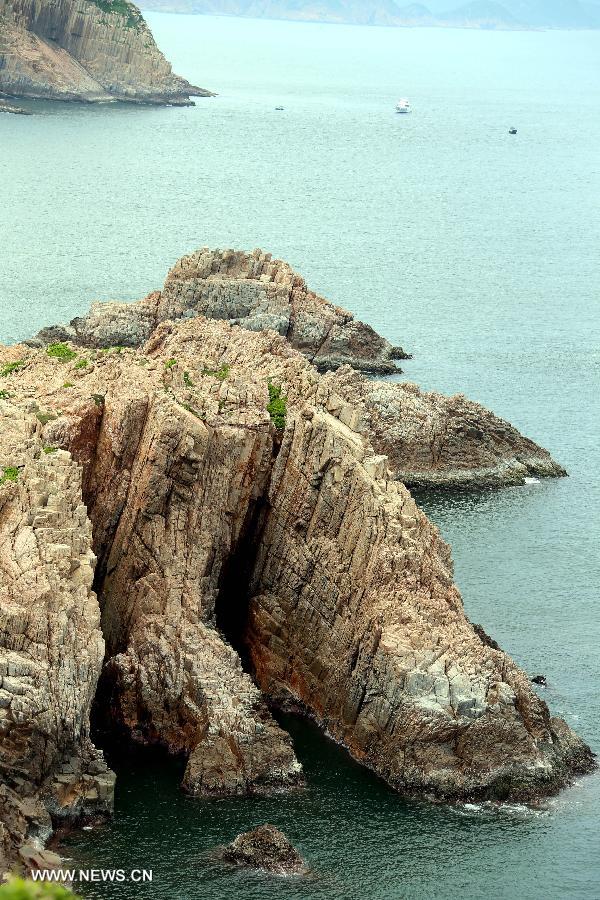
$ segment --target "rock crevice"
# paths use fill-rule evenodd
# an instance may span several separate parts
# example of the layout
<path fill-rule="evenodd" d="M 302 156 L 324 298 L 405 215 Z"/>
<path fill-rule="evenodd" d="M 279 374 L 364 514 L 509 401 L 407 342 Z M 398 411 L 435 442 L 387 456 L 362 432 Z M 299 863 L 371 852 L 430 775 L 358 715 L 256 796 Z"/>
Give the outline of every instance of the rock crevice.
<path fill-rule="evenodd" d="M 4 854 L 31 859 L 31 840 L 41 846 L 53 823 L 109 812 L 113 777 L 90 739 L 90 708 L 100 679 L 99 703 L 120 733 L 143 745 L 159 745 L 186 758 L 184 789 L 202 796 L 246 795 L 298 788 L 304 779 L 290 739 L 271 716 L 266 702 L 304 709 L 357 759 L 403 793 L 447 799 L 482 797 L 526 799 L 553 792 L 595 764 L 590 750 L 562 720 L 554 719 L 517 665 L 467 618 L 453 576 L 449 549 L 394 471 L 408 451 L 384 454 L 383 402 L 391 425 L 420 461 L 430 457 L 418 451 L 419 429 L 411 430 L 414 389 L 405 405 L 371 396 L 381 388 L 348 367 L 320 375 L 302 353 L 274 330 L 251 331 L 226 321 L 183 315 L 154 324 L 145 344 L 134 348 L 95 349 L 86 343 L 0 348 L 0 767 Z M 470 436 L 459 430 L 449 442 L 448 466 L 460 467 L 454 454 L 470 455 Z M 424 395 L 419 411 L 444 405 L 436 396 Z M 276 416 L 271 409 L 269 386 L 282 398 Z M 493 442 L 495 429 L 477 408 Z M 244 669 L 238 650 L 243 650 L 254 678 Z"/>

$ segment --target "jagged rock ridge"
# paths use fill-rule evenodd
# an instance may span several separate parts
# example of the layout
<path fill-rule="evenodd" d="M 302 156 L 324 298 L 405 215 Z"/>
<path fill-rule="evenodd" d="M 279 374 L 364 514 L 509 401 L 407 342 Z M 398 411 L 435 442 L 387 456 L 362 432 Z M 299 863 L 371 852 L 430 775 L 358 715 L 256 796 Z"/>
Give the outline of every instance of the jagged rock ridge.
<path fill-rule="evenodd" d="M 460 395 L 451 397 L 421 391 L 414 383 L 367 380 L 357 373 L 399 374 L 393 360 L 407 355 L 350 313 L 315 294 L 289 265 L 257 249 L 252 254 L 231 250 L 209 250 L 204 248 L 179 260 L 168 274 L 163 289 L 136 303 L 94 303 L 86 316 L 75 318 L 70 324 L 44 328 L 31 343 L 40 347 L 53 341 L 70 340 L 85 347 L 140 346 L 163 321 L 184 319 L 200 315 L 227 321 L 253 331 L 274 330 L 302 353 L 319 371 L 336 370 L 333 403 L 352 410 L 351 418 L 361 421 L 376 451 L 389 457 L 396 476 L 409 486 L 494 486 L 523 483 L 526 476 L 559 476 L 567 473 L 546 451 L 480 405 Z M 307 376 L 316 386 L 319 377 L 307 369 Z"/>
<path fill-rule="evenodd" d="M 12 823 L 2 835 L 7 855 L 48 834 L 49 820 L 81 817 L 110 807 L 110 774 L 89 741 L 89 708 L 99 677 L 109 718 L 136 742 L 161 745 L 188 758 L 184 786 L 192 793 L 212 796 L 298 788 L 303 778 L 289 738 L 275 722 L 227 637 L 248 650 L 257 684 L 274 702 L 305 709 L 358 759 L 403 792 L 441 797 L 527 798 L 554 791 L 594 765 L 590 751 L 562 720 L 553 719 L 522 671 L 467 620 L 454 582 L 448 547 L 371 444 L 360 410 L 340 400 L 335 372 L 322 376 L 275 332 L 249 332 L 226 322 L 197 319 L 159 324 L 143 348 L 97 351 L 66 345 L 44 349 L 17 347 L 1 350 L 0 515 L 0 570 L 2 574 L 2 763 L 4 820 Z M 275 429 L 269 410 L 269 380 L 288 396 L 284 432 Z M 27 822 L 22 805 L 37 812 L 34 824 Z M 103 667 L 99 611 L 107 653 Z"/>
<path fill-rule="evenodd" d="M 155 43 L 153 36 L 138 8 L 126 0 L 0 0 L 0 93 L 23 98 L 107 102 L 115 99 L 156 104 L 189 105 L 191 96 L 210 96 L 210 92 L 193 86 L 175 74 Z"/>

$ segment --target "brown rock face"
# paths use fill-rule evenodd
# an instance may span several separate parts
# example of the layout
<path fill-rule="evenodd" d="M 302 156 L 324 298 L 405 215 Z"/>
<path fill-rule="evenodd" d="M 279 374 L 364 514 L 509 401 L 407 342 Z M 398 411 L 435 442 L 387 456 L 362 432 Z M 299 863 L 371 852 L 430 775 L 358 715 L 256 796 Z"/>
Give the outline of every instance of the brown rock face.
<path fill-rule="evenodd" d="M 351 313 L 333 305 L 308 289 L 304 280 L 287 264 L 260 250 L 250 254 L 232 250 L 221 251 L 204 248 L 195 253 L 181 258 L 169 272 L 163 289 L 134 304 L 112 303 L 93 304 L 88 316 L 75 319 L 67 326 L 56 326 L 43 330 L 38 336 L 39 342 L 68 339 L 86 346 L 107 347 L 116 345 L 139 346 L 162 321 L 184 319 L 199 316 L 227 321 L 252 331 L 272 330 L 286 337 L 291 345 L 302 352 L 320 371 L 346 364 L 365 372 L 388 374 L 399 371 L 392 360 L 398 350 L 366 324 L 356 320 Z"/>
<path fill-rule="evenodd" d="M 518 432 L 512 425 L 463 395 L 445 396 L 435 392 L 426 392 L 410 382 L 382 382 L 360 378 L 346 367 L 335 372 L 336 389 L 345 402 L 364 411 L 365 426 L 378 453 L 387 455 L 397 478 L 410 487 L 494 487 L 523 483 L 527 476 L 563 476 L 567 473 L 551 456 L 549 452 Z"/>
<path fill-rule="evenodd" d="M 384 458 L 374 456 L 358 435 L 326 411 L 305 406 L 286 433 L 274 470 L 252 579 L 248 641 L 258 684 L 280 705 L 304 708 L 356 758 L 402 791 L 449 799 L 461 797 L 527 798 L 556 788 L 572 766 L 584 770 L 590 763 L 589 751 L 559 722 L 550 718 L 547 707 L 532 691 L 525 674 L 502 652 L 485 644 L 466 617 L 458 591 L 453 584 L 449 549 L 400 483 L 388 481 Z"/>
<path fill-rule="evenodd" d="M 442 797 L 530 797 L 553 791 L 594 764 L 589 748 L 560 720 L 553 719 L 519 668 L 468 622 L 453 580 L 449 550 L 373 444 L 367 391 L 357 374 L 346 369 L 321 375 L 282 336 L 201 318 L 159 324 L 143 348 L 99 351 L 72 345 L 0 349 L 0 536 L 2 683 L 0 689 L 0 759 L 10 790 L 1 795 L 10 829 L 2 834 L 8 852 L 48 828 L 43 815 L 85 814 L 88 801 L 106 804 L 106 768 L 89 741 L 89 712 L 102 662 L 98 596 L 106 653 L 97 703 L 112 726 L 142 744 L 159 744 L 188 758 L 184 787 L 196 795 L 244 794 L 295 788 L 303 777 L 289 738 L 271 717 L 258 687 L 243 669 L 236 649 L 248 653 L 258 686 L 277 704 L 300 706 L 356 757 L 401 791 Z M 37 802 L 29 821 L 19 805 L 21 795 Z M 288 398 L 274 411 L 268 382 Z"/>
<path fill-rule="evenodd" d="M 190 104 L 190 95 L 209 96 L 210 92 L 194 87 L 171 71 L 171 67 L 155 44 L 153 37 L 138 8 L 130 2 L 113 0 L 44 0 L 40 3 L 33 0 L 0 0 L 0 92 L 18 97 L 104 102 L 116 99 L 136 102 L 181 105 Z"/>
<path fill-rule="evenodd" d="M 460 395 L 449 397 L 423 390 L 407 382 L 375 381 L 364 377 L 360 372 L 398 373 L 392 361 L 401 352 L 367 326 L 308 290 L 303 279 L 286 264 L 258 250 L 250 255 L 235 251 L 210 251 L 205 249 L 179 260 L 168 275 L 162 292 L 155 292 L 137 303 L 95 303 L 86 316 L 42 330 L 31 343 L 37 346 L 68 339 L 84 347 L 141 346 L 163 322 L 203 316 L 236 324 L 251 331 L 276 331 L 320 370 L 335 370 L 328 378 L 329 408 L 367 435 L 377 453 L 388 456 L 396 478 L 411 486 L 432 487 L 483 487 L 522 484 L 527 476 L 559 476 L 567 473 L 546 451 L 488 410 Z M 300 382 L 286 377 L 285 366 L 275 359 L 266 375 L 277 374 L 296 401 L 318 392 L 320 381 L 316 373 L 307 368 Z"/>
<path fill-rule="evenodd" d="M 111 811 L 114 778 L 89 740 L 89 713 L 102 663 L 104 647 L 98 602 L 91 589 L 95 559 L 91 546 L 91 528 L 81 496 L 81 470 L 62 449 L 48 455 L 41 452 L 40 423 L 23 408 L 0 399 L 0 628 L 0 847 L 9 859 L 23 842 L 47 837 L 51 832 L 49 810 L 56 821 L 79 820 Z"/>

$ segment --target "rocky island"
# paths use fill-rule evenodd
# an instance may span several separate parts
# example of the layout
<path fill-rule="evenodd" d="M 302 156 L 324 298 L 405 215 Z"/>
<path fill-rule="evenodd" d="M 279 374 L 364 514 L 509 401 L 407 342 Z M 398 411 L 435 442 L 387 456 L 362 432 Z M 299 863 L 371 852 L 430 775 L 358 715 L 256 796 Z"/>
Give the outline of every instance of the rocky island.
<path fill-rule="evenodd" d="M 127 0 L 11 0 L 0 0 L 0 97 L 97 102 L 123 101 L 167 105 L 190 105 L 192 96 L 212 96 L 211 92 L 194 86 L 172 72 L 171 66 L 157 47 L 151 32 L 138 8 Z"/>
<path fill-rule="evenodd" d="M 160 746 L 187 759 L 183 788 L 193 795 L 215 797 L 299 790 L 304 778 L 290 738 L 271 716 L 270 707 L 286 707 L 310 716 L 355 758 L 404 794 L 442 800 L 475 798 L 527 800 L 554 792 L 594 766 L 593 753 L 562 719 L 553 718 L 521 669 L 467 616 L 455 585 L 449 548 L 407 491 L 405 481 L 453 485 L 462 470 L 465 483 L 512 483 L 528 471 L 561 474 L 549 454 L 475 403 L 421 392 L 416 386 L 371 381 L 359 371 L 391 357 L 389 345 L 348 314 L 312 294 L 282 264 L 259 252 L 243 256 L 202 251 L 177 263 L 162 291 L 137 304 L 94 306 L 90 315 L 44 332 L 28 344 L 0 348 L 0 852 L 4 867 L 38 865 L 53 827 L 111 814 L 113 777 L 91 735 L 108 732 L 138 744 Z M 445 421 L 445 436 L 432 452 L 431 437 Z"/>

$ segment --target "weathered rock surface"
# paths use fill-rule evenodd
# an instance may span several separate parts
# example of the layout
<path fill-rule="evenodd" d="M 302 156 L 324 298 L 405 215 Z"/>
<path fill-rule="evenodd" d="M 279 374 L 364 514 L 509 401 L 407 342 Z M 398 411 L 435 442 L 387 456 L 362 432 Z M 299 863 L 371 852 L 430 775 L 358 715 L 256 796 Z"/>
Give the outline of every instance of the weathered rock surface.
<path fill-rule="evenodd" d="M 410 486 L 428 487 L 497 486 L 523 483 L 526 476 L 565 476 L 565 471 L 545 450 L 479 404 L 459 395 L 449 397 L 433 392 L 424 392 L 412 383 L 370 380 L 359 373 L 396 371 L 392 359 L 403 353 L 362 323 L 308 290 L 302 278 L 287 265 L 258 250 L 250 253 L 202 250 L 183 258 L 169 272 L 162 292 L 155 292 L 137 303 L 94 303 L 86 316 L 76 318 L 68 325 L 45 327 L 30 343 L 39 346 L 55 341 L 69 340 L 88 348 L 140 347 L 163 321 L 189 319 L 200 315 L 226 321 L 254 331 L 272 330 L 282 335 L 319 370 L 333 369 L 329 403 L 343 417 L 350 414 L 355 426 L 367 433 L 376 452 L 388 456 L 396 477 Z M 298 399 L 318 389 L 319 377 L 307 369 L 299 391 L 293 378 L 288 386 L 292 396 Z M 284 365 L 275 372 L 287 384 Z"/>
<path fill-rule="evenodd" d="M 551 456 L 549 452 L 521 434 L 517 429 L 482 406 L 460 394 L 448 397 L 436 392 L 424 392 L 414 383 L 367 380 L 346 368 L 335 372 L 336 389 L 345 402 L 356 408 L 364 409 L 364 418 L 373 444 L 381 454 L 387 455 L 397 478 L 410 487 L 487 487 L 522 484 L 527 476 L 563 476 L 567 473 Z"/>
<path fill-rule="evenodd" d="M 399 371 L 392 360 L 403 353 L 344 309 L 335 306 L 308 289 L 304 280 L 287 264 L 258 249 L 250 254 L 232 250 L 221 251 L 204 248 L 181 258 L 169 272 L 162 291 L 153 293 L 139 303 L 93 303 L 89 315 L 75 319 L 68 325 L 44 329 L 37 337 L 42 342 L 67 339 L 86 346 L 105 347 L 116 345 L 137 346 L 147 339 L 160 322 L 202 316 L 224 320 L 252 331 L 273 330 L 286 337 L 292 346 L 300 351 L 321 371 L 347 364 L 364 372 L 387 374 Z"/>
<path fill-rule="evenodd" d="M 265 824 L 242 834 L 238 835 L 233 842 L 222 850 L 221 855 L 223 859 L 238 866 L 266 871 L 278 875 L 296 875 L 305 873 L 307 869 L 305 862 L 284 834 L 271 824 Z"/>
<path fill-rule="evenodd" d="M 594 765 L 592 753 L 562 720 L 554 719 L 521 670 L 465 614 L 453 576 L 449 548 L 415 503 L 376 442 L 384 430 L 376 417 L 397 401 L 368 398 L 378 387 L 347 367 L 323 375 L 273 330 L 250 332 L 227 322 L 198 318 L 158 323 L 143 348 L 102 351 L 78 346 L 0 348 L 0 648 L 0 761 L 4 852 L 13 859 L 19 847 L 42 846 L 52 821 L 78 819 L 110 808 L 112 777 L 89 738 L 90 707 L 102 667 L 97 703 L 112 728 L 143 744 L 157 744 L 187 758 L 184 788 L 201 796 L 238 795 L 296 788 L 303 778 L 288 735 L 273 721 L 261 692 L 243 668 L 236 649 L 248 654 L 257 685 L 276 704 L 304 709 L 359 760 L 403 792 L 445 798 L 529 798 L 554 791 Z M 274 428 L 269 409 L 269 382 L 281 390 L 283 431 Z M 397 400 L 401 416 L 412 415 L 414 388 L 407 403 Z M 437 395 L 423 395 L 421 414 Z M 417 447 L 416 431 L 407 445 Z"/>
<path fill-rule="evenodd" d="M 157 104 L 189 105 L 191 96 L 209 96 L 210 92 L 193 86 L 172 72 L 171 67 L 158 48 L 138 8 L 126 0 L 0 0 L 0 91 L 11 96 L 39 99 L 76 100 L 90 102 L 106 102 L 114 99 Z"/>
<path fill-rule="evenodd" d="M 89 713 L 102 663 L 104 644 L 100 629 L 100 612 L 96 597 L 91 589 L 95 559 L 91 546 L 91 527 L 81 497 L 81 471 L 66 451 L 43 454 L 40 424 L 27 408 L 0 398 L 0 859 L 13 859 L 20 847 L 22 862 L 26 862 L 27 845 L 40 846 L 51 832 L 51 814 L 55 822 L 77 821 L 111 812 L 114 777 L 89 739 Z"/>

